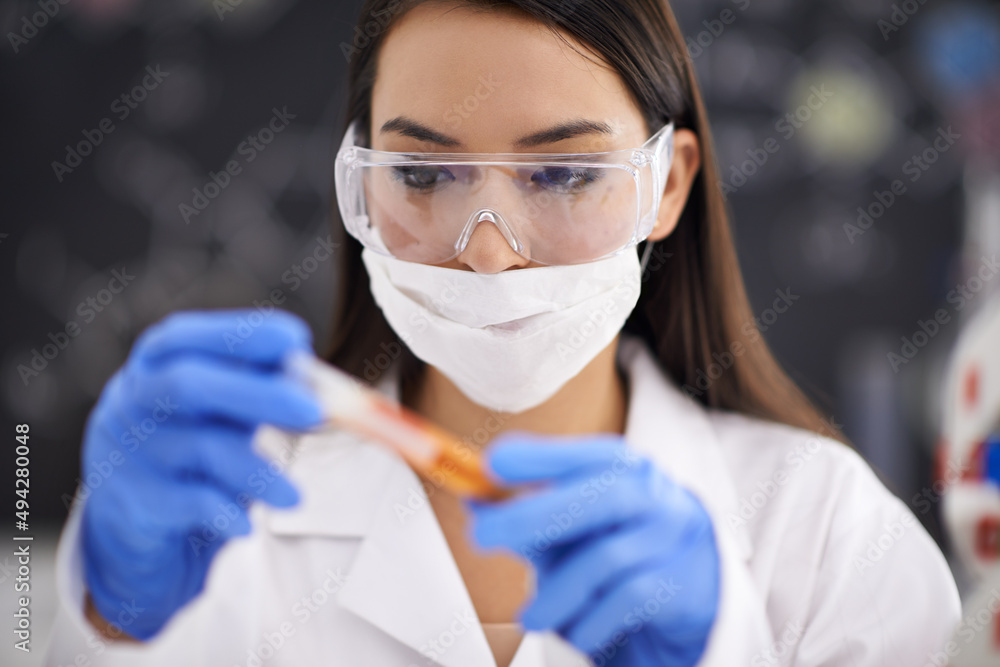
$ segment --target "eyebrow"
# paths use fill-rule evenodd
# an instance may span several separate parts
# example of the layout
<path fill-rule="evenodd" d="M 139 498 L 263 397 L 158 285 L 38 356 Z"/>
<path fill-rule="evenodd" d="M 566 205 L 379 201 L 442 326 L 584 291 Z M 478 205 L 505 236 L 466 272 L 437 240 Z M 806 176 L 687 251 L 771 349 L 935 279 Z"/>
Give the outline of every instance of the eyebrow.
<path fill-rule="evenodd" d="M 419 140 L 435 143 L 444 146 L 461 146 L 461 142 L 455 139 L 439 133 L 426 126 L 406 117 L 400 116 L 387 121 L 380 130 L 380 134 L 384 134 L 388 132 L 393 132 Z"/>
<path fill-rule="evenodd" d="M 578 119 L 553 126 L 544 130 L 527 135 L 516 140 L 513 145 L 517 148 L 529 148 L 590 134 L 614 135 L 614 131 L 607 123 Z M 463 142 L 440 133 L 411 119 L 401 116 L 390 120 L 381 127 L 380 134 L 393 132 L 422 141 L 430 142 L 449 147 L 461 147 Z"/>

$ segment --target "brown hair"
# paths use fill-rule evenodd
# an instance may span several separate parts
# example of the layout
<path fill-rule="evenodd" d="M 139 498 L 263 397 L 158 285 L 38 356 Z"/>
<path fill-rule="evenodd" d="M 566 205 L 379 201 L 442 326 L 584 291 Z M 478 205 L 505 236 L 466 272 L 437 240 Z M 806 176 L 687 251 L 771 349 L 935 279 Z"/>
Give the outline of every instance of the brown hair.
<path fill-rule="evenodd" d="M 630 88 L 651 132 L 672 118 L 677 128 L 689 128 L 700 138 L 702 166 L 675 230 L 655 247 L 637 305 L 623 329 L 645 340 L 663 368 L 688 394 L 706 406 L 731 410 L 842 438 L 777 364 L 756 326 L 740 272 L 722 192 L 707 115 L 681 33 L 666 0 L 460 0 L 465 4 L 486 10 L 518 11 L 570 35 L 609 63 Z M 423 368 L 387 324 L 370 293 L 367 273 L 360 257 L 361 245 L 348 234 L 339 266 L 340 297 L 333 322 L 333 335 L 324 357 L 355 375 L 374 381 L 390 357 L 402 356 L 403 385 L 410 387 Z M 367 0 L 361 10 L 354 46 L 344 50 L 350 61 L 347 124 L 358 118 L 365 134 L 370 130 L 371 100 L 379 47 L 395 20 L 414 6 L 429 0 Z M 334 206 L 333 217 L 339 230 L 340 217 Z"/>

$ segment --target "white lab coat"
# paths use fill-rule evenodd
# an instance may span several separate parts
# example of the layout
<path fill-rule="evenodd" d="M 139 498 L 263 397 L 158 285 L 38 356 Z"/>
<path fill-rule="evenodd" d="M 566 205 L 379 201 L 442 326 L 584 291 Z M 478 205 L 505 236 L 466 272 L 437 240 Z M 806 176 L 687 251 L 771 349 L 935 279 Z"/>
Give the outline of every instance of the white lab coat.
<path fill-rule="evenodd" d="M 721 561 L 721 601 L 701 667 L 793 664 L 798 666 L 915 667 L 943 645 L 961 616 L 957 588 L 941 552 L 903 503 L 887 491 L 856 453 L 838 442 L 801 430 L 728 412 L 706 410 L 682 394 L 638 338 L 623 336 L 617 355 L 631 386 L 626 432 L 627 441 L 700 497 L 713 519 Z M 312 665 L 485 667 L 496 665 L 467 591 L 421 483 L 408 466 L 382 448 L 343 431 L 297 438 L 269 428 L 261 430 L 254 445 L 274 458 L 287 457 L 283 470 L 298 486 L 304 500 L 293 509 L 275 509 L 258 502 L 251 506 L 253 533 L 228 541 L 214 559 L 203 593 L 178 612 L 153 642 L 140 646 L 100 641 L 84 618 L 78 503 L 72 510 L 57 550 L 57 581 L 60 609 L 45 665 L 230 667 L 262 664 L 303 667 Z M 553 634 L 528 632 L 511 667 L 548 667 L 590 664 L 584 656 Z M 397 381 L 388 373 L 378 387 L 395 397 Z"/>

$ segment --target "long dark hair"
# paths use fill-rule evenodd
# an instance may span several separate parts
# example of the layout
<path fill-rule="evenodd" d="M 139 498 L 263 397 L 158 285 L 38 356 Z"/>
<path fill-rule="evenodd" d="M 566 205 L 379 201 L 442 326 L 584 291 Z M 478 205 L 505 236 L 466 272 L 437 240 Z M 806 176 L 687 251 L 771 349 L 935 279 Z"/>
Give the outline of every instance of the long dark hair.
<path fill-rule="evenodd" d="M 843 439 L 778 365 L 756 327 L 738 265 L 706 111 L 680 31 L 666 0 L 459 0 L 464 4 L 487 10 L 520 11 L 551 28 L 564 31 L 605 59 L 631 89 L 651 132 L 672 118 L 676 128 L 689 128 L 700 138 L 702 165 L 675 230 L 656 245 L 637 305 L 623 329 L 644 339 L 665 371 L 689 394 L 704 405 L 773 420 Z M 373 382 L 393 358 L 401 356 L 404 387 L 412 386 L 424 368 L 389 327 L 372 297 L 359 243 L 347 234 L 339 265 L 339 298 L 326 359 L 352 373 Z M 379 48 L 394 21 L 424 0 L 367 0 L 362 7 L 353 45 L 344 51 L 350 58 L 347 124 L 358 118 L 366 134 L 371 124 L 371 98 Z M 339 229 L 341 221 L 335 205 L 332 218 Z"/>

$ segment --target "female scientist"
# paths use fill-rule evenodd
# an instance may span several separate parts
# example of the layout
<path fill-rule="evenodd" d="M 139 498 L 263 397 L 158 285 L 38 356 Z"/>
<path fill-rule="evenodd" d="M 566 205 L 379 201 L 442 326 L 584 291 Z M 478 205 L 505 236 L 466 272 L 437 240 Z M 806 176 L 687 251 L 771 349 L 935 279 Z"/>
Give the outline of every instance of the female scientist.
<path fill-rule="evenodd" d="M 335 166 L 338 207 L 349 241 L 339 252 L 341 298 L 327 359 L 461 437 L 497 482 L 520 492 L 495 503 L 459 498 L 377 444 L 345 431 L 312 429 L 322 421 L 318 399 L 282 369 L 286 353 L 312 349 L 309 331 L 300 320 L 278 310 L 178 313 L 144 332 L 101 396 L 86 426 L 83 473 L 113 467 L 100 484 L 82 489 L 60 542 L 58 570 L 61 611 L 48 659 L 50 665 L 312 665 L 445 667 L 828 665 L 915 667 L 933 661 L 960 617 L 957 590 L 942 554 L 905 505 L 892 495 L 780 370 L 754 326 L 728 227 L 705 112 L 677 26 L 664 0 L 369 0 L 358 25 L 371 41 L 350 51 L 349 125 Z"/>

